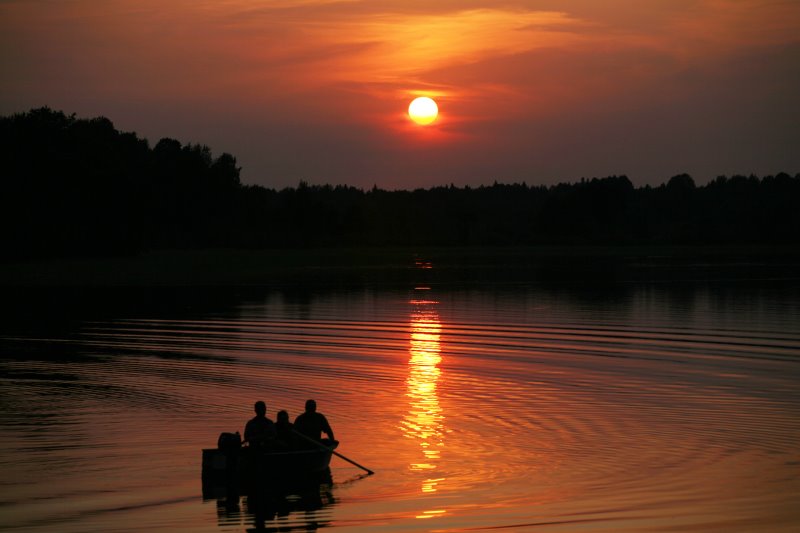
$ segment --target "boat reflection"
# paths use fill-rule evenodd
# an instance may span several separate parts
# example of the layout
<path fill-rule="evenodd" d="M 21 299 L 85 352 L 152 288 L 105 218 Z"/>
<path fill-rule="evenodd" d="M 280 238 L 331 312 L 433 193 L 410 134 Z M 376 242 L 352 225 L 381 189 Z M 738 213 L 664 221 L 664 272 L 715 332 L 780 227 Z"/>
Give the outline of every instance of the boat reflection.
<path fill-rule="evenodd" d="M 245 531 L 290 531 L 294 530 L 311 531 L 330 525 L 330 515 L 325 511 L 336 503 L 333 493 L 333 483 L 329 469 L 316 479 L 310 479 L 289 485 L 268 483 L 269 482 L 240 487 L 238 483 L 203 486 L 203 500 L 216 500 L 218 524 L 220 528 L 227 528 L 231 526 L 250 526 Z"/>
<path fill-rule="evenodd" d="M 402 423 L 402 428 L 406 437 L 417 440 L 422 452 L 421 460 L 410 464 L 411 471 L 430 471 L 430 475 L 423 481 L 421 489 L 426 493 L 436 492 L 437 486 L 444 479 L 433 474 L 444 445 L 444 417 L 437 393 L 437 384 L 441 371 L 438 366 L 441 361 L 441 347 L 440 343 L 441 325 L 436 307 L 437 302 L 430 299 L 416 298 L 409 301 L 413 306 L 410 324 L 410 337 L 407 386 L 406 396 L 409 400 L 409 410 Z M 417 289 L 418 294 L 423 289 Z"/>

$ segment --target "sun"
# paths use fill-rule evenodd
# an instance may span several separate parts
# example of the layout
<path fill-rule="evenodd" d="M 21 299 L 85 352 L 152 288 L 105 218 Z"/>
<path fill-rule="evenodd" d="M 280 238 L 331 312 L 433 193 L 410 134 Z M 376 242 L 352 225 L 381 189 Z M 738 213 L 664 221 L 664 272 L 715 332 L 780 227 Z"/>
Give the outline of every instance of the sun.
<path fill-rule="evenodd" d="M 414 122 L 420 125 L 428 125 L 435 121 L 438 115 L 438 107 L 435 101 L 428 97 L 418 97 L 411 102 L 408 109 L 408 115 Z"/>

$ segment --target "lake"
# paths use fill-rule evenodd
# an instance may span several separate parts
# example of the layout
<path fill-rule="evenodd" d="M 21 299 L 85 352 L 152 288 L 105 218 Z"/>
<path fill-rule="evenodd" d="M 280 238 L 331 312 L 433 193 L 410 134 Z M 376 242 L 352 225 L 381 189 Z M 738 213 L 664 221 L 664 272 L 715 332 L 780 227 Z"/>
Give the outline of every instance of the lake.
<path fill-rule="evenodd" d="M 428 283 L 423 275 L 418 283 L 270 289 L 112 291 L 103 294 L 74 290 L 27 297 L 24 312 L 6 308 L 9 318 L 0 329 L 0 468 L 0 530 L 68 532 L 301 530 L 374 531 L 798 531 L 800 518 L 800 281 L 647 282 L 588 285 L 513 283 L 460 284 Z M 220 432 L 242 431 L 256 400 L 265 400 L 272 419 L 280 408 L 296 417 L 307 398 L 315 398 L 341 443 L 339 452 L 376 472 L 371 476 L 337 457 L 331 462 L 332 482 L 319 487 L 318 494 L 291 497 L 279 514 L 259 517 L 245 497 L 202 494 L 201 448 L 215 447 Z"/>

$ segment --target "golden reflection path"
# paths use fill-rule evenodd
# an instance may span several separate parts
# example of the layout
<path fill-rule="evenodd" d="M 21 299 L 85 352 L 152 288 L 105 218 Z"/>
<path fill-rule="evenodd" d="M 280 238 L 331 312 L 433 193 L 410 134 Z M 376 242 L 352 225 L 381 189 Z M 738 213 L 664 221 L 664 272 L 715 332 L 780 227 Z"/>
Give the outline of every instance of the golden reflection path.
<path fill-rule="evenodd" d="M 437 383 L 441 373 L 438 365 L 441 361 L 441 347 L 440 343 L 441 325 L 434 300 L 420 298 L 409 301 L 413 308 L 410 319 L 410 336 L 407 387 L 406 395 L 409 400 L 409 410 L 402 423 L 402 428 L 406 437 L 417 440 L 422 452 L 421 460 L 410 464 L 411 471 L 430 472 L 421 487 L 423 494 L 436 492 L 437 486 L 443 479 L 434 473 L 444 445 L 444 417 L 437 393 Z M 436 510 L 418 518 L 429 518 L 441 512 Z"/>

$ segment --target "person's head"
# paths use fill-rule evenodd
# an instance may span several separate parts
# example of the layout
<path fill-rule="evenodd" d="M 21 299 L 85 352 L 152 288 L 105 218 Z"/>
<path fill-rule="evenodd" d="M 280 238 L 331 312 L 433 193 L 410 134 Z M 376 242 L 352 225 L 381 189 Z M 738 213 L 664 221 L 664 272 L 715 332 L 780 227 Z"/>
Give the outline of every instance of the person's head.
<path fill-rule="evenodd" d="M 305 404 L 305 408 L 306 412 L 315 412 L 316 410 L 316 404 L 315 400 L 311 399 L 308 399 Z"/>
<path fill-rule="evenodd" d="M 257 401 L 254 406 L 255 413 L 259 416 L 265 416 L 266 412 L 267 411 L 265 402 L 261 401 Z"/>
<path fill-rule="evenodd" d="M 277 422 L 280 424 L 288 424 L 289 422 L 289 416 L 287 411 L 283 410 L 282 410 L 277 413 Z"/>

